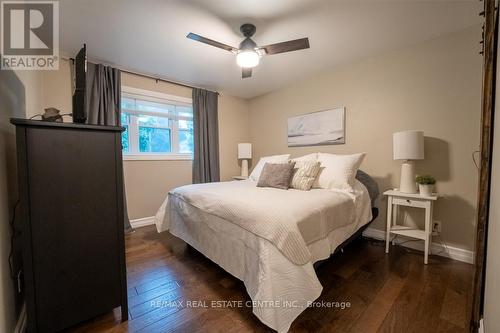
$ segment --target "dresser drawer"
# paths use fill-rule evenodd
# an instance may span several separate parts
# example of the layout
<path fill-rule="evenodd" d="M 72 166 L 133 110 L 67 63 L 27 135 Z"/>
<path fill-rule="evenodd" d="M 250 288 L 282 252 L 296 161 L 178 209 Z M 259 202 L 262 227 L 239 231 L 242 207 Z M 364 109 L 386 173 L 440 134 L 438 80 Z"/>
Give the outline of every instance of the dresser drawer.
<path fill-rule="evenodd" d="M 428 205 L 428 202 L 416 199 L 404 198 L 393 198 L 393 205 L 397 205 L 413 207 L 424 208 Z"/>

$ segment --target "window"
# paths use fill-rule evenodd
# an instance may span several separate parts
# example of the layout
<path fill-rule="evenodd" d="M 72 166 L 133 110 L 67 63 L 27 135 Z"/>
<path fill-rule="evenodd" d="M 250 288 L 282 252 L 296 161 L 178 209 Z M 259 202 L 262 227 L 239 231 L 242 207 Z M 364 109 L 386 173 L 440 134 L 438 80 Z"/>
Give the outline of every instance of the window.
<path fill-rule="evenodd" d="M 122 87 L 122 99 L 121 104 L 122 110 L 121 123 L 125 130 L 122 134 L 122 143 L 124 159 L 192 159 L 193 149 L 193 118 L 192 107 L 190 99 L 126 87 Z"/>

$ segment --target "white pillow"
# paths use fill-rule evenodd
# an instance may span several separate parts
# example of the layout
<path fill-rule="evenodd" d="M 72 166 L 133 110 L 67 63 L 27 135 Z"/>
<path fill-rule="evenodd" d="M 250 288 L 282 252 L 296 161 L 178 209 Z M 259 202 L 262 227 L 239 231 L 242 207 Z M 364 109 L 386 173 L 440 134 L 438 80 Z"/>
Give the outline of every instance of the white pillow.
<path fill-rule="evenodd" d="M 291 160 L 296 162 L 309 161 L 317 161 L 318 155 L 318 153 L 312 153 L 300 157 L 294 158 Z"/>
<path fill-rule="evenodd" d="M 291 154 L 285 154 L 283 155 L 277 155 L 262 157 L 254 168 L 249 177 L 251 179 L 257 182 L 259 178 L 265 163 L 288 163 L 290 155 Z"/>
<path fill-rule="evenodd" d="M 321 164 L 320 172 L 313 187 L 327 189 L 336 189 L 348 191 L 352 191 L 352 187 L 354 184 L 356 174 L 365 156 L 365 153 L 354 154 L 350 155 L 342 155 L 323 153 L 318 153 L 318 160 Z"/>

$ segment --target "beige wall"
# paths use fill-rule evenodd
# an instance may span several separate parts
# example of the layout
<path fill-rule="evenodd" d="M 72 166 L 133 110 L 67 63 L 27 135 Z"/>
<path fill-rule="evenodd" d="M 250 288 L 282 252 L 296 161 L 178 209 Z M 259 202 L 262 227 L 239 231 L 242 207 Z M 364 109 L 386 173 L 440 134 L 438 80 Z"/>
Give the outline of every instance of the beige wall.
<path fill-rule="evenodd" d="M 58 71 L 42 71 L 42 77 L 43 83 L 42 87 L 43 91 L 42 99 L 43 107 L 54 107 L 60 110 L 62 114 L 68 114 L 72 113 L 72 84 L 69 61 L 65 60 L 60 60 L 60 67 Z M 72 117 L 64 117 L 65 122 L 66 121 L 72 122 Z"/>
<path fill-rule="evenodd" d="M 125 183 L 127 196 L 128 210 L 131 219 L 153 216 L 156 212 L 169 190 L 175 187 L 191 183 L 192 162 L 184 160 L 166 161 L 130 161 L 124 161 Z M 236 148 L 238 142 L 245 142 L 249 140 L 248 116 L 248 104 L 246 100 L 224 94 L 219 97 L 219 144 L 221 180 L 229 180 L 234 175 L 239 175 L 239 170 Z M 53 106 L 66 113 L 71 113 L 71 92 L 70 67 L 68 61 L 63 60 L 60 65 L 60 70 L 43 73 L 43 107 Z M 191 97 L 191 89 L 178 85 L 155 80 L 141 76 L 122 73 L 122 85 L 184 97 Z"/>
<path fill-rule="evenodd" d="M 240 166 L 237 159 L 237 143 L 249 142 L 250 138 L 249 117 L 249 106 L 247 101 L 242 99 L 227 95 L 223 95 L 219 97 L 219 139 L 220 165 L 221 180 L 231 180 L 233 176 L 241 174 Z"/>
<path fill-rule="evenodd" d="M 9 225 L 12 216 L 13 208 L 18 196 L 17 191 L 16 161 L 15 128 L 10 123 L 10 117 L 17 117 L 24 118 L 28 114 L 36 114 L 41 107 L 41 73 L 33 71 L 22 71 L 18 72 L 8 71 L 0 71 L 0 103 L 2 110 L 0 114 L 0 332 L 12 332 L 16 322 L 16 306 L 15 302 L 16 296 L 15 288 L 10 276 L 8 257 L 10 249 L 10 239 L 11 231 Z"/>
<path fill-rule="evenodd" d="M 434 218 L 442 221 L 442 238 L 447 244 L 472 249 L 474 241 L 475 213 L 477 185 L 477 172 L 470 156 L 479 146 L 480 95 L 481 87 L 481 57 L 478 53 L 478 43 L 481 31 L 479 26 L 458 33 L 339 68 L 321 73 L 310 79 L 302 81 L 250 101 L 250 132 L 255 157 L 287 152 L 295 156 L 317 151 L 340 153 L 367 152 L 362 168 L 376 178 L 382 190 L 398 186 L 399 180 L 400 161 L 392 160 L 392 133 L 400 130 L 413 129 L 423 130 L 426 136 L 425 145 L 426 160 L 416 162 L 417 173 L 429 173 L 437 178 L 437 189 L 443 196 L 436 205 Z M 346 145 L 298 148 L 287 148 L 287 117 L 344 105 L 346 109 Z M 381 209 L 381 217 L 372 226 L 384 230 L 385 209 Z"/>

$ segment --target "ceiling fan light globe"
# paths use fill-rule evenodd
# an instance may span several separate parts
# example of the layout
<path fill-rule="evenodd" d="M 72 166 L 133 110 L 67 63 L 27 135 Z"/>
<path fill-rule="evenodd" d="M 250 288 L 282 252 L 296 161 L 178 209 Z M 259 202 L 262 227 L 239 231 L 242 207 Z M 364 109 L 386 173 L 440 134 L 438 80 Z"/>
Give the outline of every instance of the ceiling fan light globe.
<path fill-rule="evenodd" d="M 239 52 L 236 56 L 236 61 L 239 66 L 243 68 L 251 68 L 255 67 L 259 64 L 260 58 L 259 54 L 256 51 L 252 50 L 247 50 Z"/>

